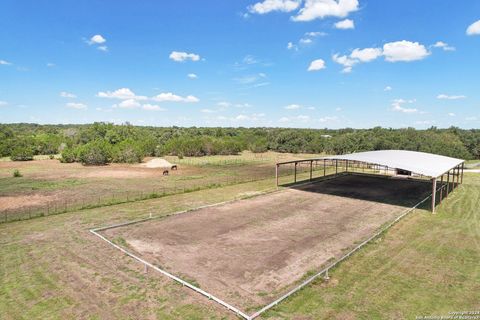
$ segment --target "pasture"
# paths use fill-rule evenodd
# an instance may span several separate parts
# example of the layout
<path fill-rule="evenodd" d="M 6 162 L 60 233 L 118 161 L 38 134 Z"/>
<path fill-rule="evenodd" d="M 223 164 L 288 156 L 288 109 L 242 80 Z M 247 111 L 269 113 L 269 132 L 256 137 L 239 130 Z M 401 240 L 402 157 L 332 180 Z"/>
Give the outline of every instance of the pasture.
<path fill-rule="evenodd" d="M 277 161 L 294 158 L 296 155 L 271 152 L 257 154 L 245 152 L 235 156 L 210 156 L 198 158 L 188 157 L 181 159 L 177 157 L 166 157 L 167 160 L 178 165 L 178 170 L 170 171 L 168 176 L 164 176 L 162 168 L 147 168 L 141 164 L 112 164 L 104 166 L 84 166 L 78 163 L 61 163 L 55 159 L 40 158 L 39 160 L 22 162 L 0 161 L 0 222 L 70 211 L 149 198 L 153 198 L 165 195 L 221 186 L 273 177 L 274 173 L 273 164 Z M 15 169 L 21 171 L 22 177 L 12 177 Z M 298 155 L 306 157 L 315 155 Z"/>
<path fill-rule="evenodd" d="M 264 179 L 169 195 L 159 198 L 75 211 L 23 221 L 0 224 L 0 313 L 3 319 L 61 319 L 68 318 L 91 319 L 236 319 L 234 315 L 211 301 L 155 272 L 145 272 L 143 266 L 88 232 L 92 228 L 154 216 L 155 220 L 105 232 L 116 242 L 172 270 L 178 270 L 185 279 L 244 304 L 246 309 L 254 309 L 281 293 L 322 266 L 325 261 L 340 254 L 397 214 L 404 206 L 409 206 L 421 197 L 422 188 L 406 191 L 400 202 L 392 190 L 405 190 L 409 188 L 377 188 L 377 194 L 362 193 L 360 188 L 346 192 L 341 179 L 316 184 L 312 191 L 307 186 L 275 192 L 273 175 Z M 266 319 L 365 319 L 410 318 L 425 315 L 444 315 L 454 311 L 480 309 L 480 221 L 480 175 L 466 172 L 463 184 L 438 207 L 435 215 L 424 209 L 416 210 L 379 237 L 332 270 L 329 282 L 317 280 L 263 315 Z M 237 295 L 228 284 L 212 281 L 212 272 L 207 266 L 225 271 L 231 264 L 233 273 L 223 272 L 225 279 L 245 287 Z M 175 212 L 235 199 L 244 199 L 226 205 L 175 216 L 165 217 Z M 325 242 L 325 223 L 330 223 L 333 236 L 346 241 L 339 244 Z M 185 256 L 184 261 L 175 254 L 176 250 L 204 248 L 198 255 Z M 222 253 L 228 242 L 237 248 L 238 255 Z M 252 255 L 262 251 L 264 261 L 254 266 Z M 228 171 L 230 163 L 201 166 Z M 194 225 L 203 227 L 191 230 L 183 219 L 195 219 Z M 247 240 L 253 235 L 266 240 L 257 242 Z M 163 256 L 156 249 L 170 247 Z M 288 265 L 300 266 L 289 274 Z M 261 164 L 269 167 L 271 175 L 272 166 L 266 161 Z M 349 211 L 356 213 L 351 215 L 336 213 Z M 63 179 L 55 178 L 56 183 L 66 183 Z M 319 213 L 316 220 L 309 211 Z M 244 248 L 249 243 L 254 253 Z M 177 238 L 172 236 L 173 229 L 178 231 Z M 243 266 L 239 263 L 242 259 L 249 263 Z M 67 184 L 64 189 L 75 188 Z"/>

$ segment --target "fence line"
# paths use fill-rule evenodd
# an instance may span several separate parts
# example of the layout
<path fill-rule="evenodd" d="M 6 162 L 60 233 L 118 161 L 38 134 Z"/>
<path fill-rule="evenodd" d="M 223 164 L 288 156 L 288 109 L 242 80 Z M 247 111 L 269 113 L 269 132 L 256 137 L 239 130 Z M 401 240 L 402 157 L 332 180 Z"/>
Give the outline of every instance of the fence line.
<path fill-rule="evenodd" d="M 273 178 L 273 169 L 269 168 L 255 176 L 237 177 L 229 177 L 215 181 L 208 180 L 203 182 L 192 183 L 187 180 L 173 185 L 157 187 L 149 191 L 145 190 L 136 192 L 132 191 L 112 192 L 103 196 L 89 196 L 91 197 L 75 200 L 54 200 L 40 206 L 32 206 L 13 209 L 8 209 L 0 212 L 0 224 L 3 223 L 31 219 L 45 216 L 58 214 L 113 205 L 158 198 L 166 196 L 202 190 L 258 181 Z M 280 175 L 282 177 L 291 175 L 289 172 L 285 172 Z"/>
<path fill-rule="evenodd" d="M 355 247 L 346 254 L 297 286 L 274 301 L 265 306 L 251 315 L 250 316 L 233 306 L 205 291 L 171 274 L 164 270 L 159 268 L 135 255 L 109 240 L 97 232 L 124 226 L 148 221 L 154 219 L 161 218 L 159 217 L 151 217 L 97 228 L 89 230 L 92 233 L 129 256 L 149 267 L 180 283 L 227 308 L 246 320 L 253 320 L 268 310 L 274 307 L 323 275 L 328 279 L 328 272 L 377 237 L 382 234 L 407 215 L 412 212 L 433 196 L 430 194 L 412 207 L 402 211 L 400 215 L 378 231 Z M 194 211 L 202 208 L 216 206 L 226 204 L 235 201 L 235 199 L 218 203 L 207 205 L 192 209 L 188 209 L 165 216 L 160 216 L 163 218 L 176 214 L 181 214 Z M 443 185 L 436 189 L 436 192 L 443 190 Z M 327 180 L 336 177 L 333 175 L 325 177 Z M 298 185 L 314 183 L 316 182 L 305 182 Z M 338 175 L 344 175 L 344 172 Z"/>
<path fill-rule="evenodd" d="M 166 196 L 222 187 L 233 185 L 258 181 L 273 178 L 263 174 L 258 176 L 249 176 L 245 178 L 228 178 L 223 180 L 192 183 L 187 181 L 168 186 L 164 186 L 155 188 L 150 191 L 144 190 L 135 192 L 129 191 L 117 192 L 113 192 L 101 197 L 97 196 L 76 200 L 66 200 L 52 201 L 40 206 L 25 207 L 16 209 L 8 209 L 0 212 L 0 223 L 31 219 L 45 216 L 101 207 L 158 198 Z"/>
<path fill-rule="evenodd" d="M 97 236 L 111 245 L 124 253 L 132 258 L 153 269 L 172 279 L 191 289 L 216 302 L 237 314 L 245 319 L 250 320 L 251 318 L 245 313 L 241 311 L 237 308 L 231 305 L 211 294 L 189 283 L 158 267 L 135 255 L 123 248 L 109 240 L 105 237 L 98 233 L 94 230 L 90 230 L 91 233 Z"/>
<path fill-rule="evenodd" d="M 263 313 L 277 305 L 281 302 L 300 290 L 321 276 L 325 274 L 328 279 L 328 271 L 333 268 L 374 239 L 383 233 L 408 214 L 415 210 L 419 206 L 429 199 L 433 195 L 429 195 L 414 206 L 403 211 L 403 213 L 380 230 L 378 231 L 358 245 L 346 254 L 319 272 L 309 278 L 296 287 L 269 304 L 265 306 L 250 316 L 250 319 L 255 319 Z"/>

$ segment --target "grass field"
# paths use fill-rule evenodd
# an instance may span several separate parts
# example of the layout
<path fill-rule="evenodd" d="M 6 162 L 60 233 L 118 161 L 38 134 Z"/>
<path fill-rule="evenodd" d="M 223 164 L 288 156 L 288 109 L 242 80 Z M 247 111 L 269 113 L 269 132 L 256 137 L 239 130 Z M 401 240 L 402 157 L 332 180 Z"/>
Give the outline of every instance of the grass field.
<path fill-rule="evenodd" d="M 313 157 L 317 155 L 296 155 L 271 152 L 256 154 L 244 152 L 235 156 L 214 156 L 178 159 L 177 157 L 166 157 L 170 162 L 178 164 L 178 170 L 170 172 L 168 176 L 163 176 L 163 169 L 144 168 L 140 165 L 116 164 L 105 166 L 83 166 L 77 163 L 65 164 L 55 160 L 41 158 L 34 161 L 20 162 L 4 161 L 0 162 L 0 221 L 11 220 L 55 212 L 71 211 L 86 207 L 99 206 L 110 203 L 117 203 L 140 198 L 147 198 L 151 195 L 168 194 L 247 181 L 269 178 L 274 176 L 273 164 L 278 161 L 282 161 L 297 157 Z M 15 169 L 19 170 L 24 177 L 12 177 Z"/>
<path fill-rule="evenodd" d="M 142 201 L 92 209 L 0 225 L 0 319 L 7 319 L 205 319 L 236 319 L 230 313 L 187 289 L 153 273 L 144 274 L 142 266 L 90 234 L 88 228 L 147 217 L 151 214 L 164 215 L 177 211 L 232 199 L 250 196 L 256 192 L 274 190 L 274 178 L 263 180 Z M 385 234 L 340 265 L 330 274 L 331 280 L 327 283 L 317 281 L 267 313 L 262 317 L 272 319 L 412 319 L 419 315 L 446 315 L 449 311 L 480 310 L 480 174 L 466 173 L 463 185 L 454 192 L 439 206 L 435 215 L 423 210 L 417 210 L 397 224 Z"/>

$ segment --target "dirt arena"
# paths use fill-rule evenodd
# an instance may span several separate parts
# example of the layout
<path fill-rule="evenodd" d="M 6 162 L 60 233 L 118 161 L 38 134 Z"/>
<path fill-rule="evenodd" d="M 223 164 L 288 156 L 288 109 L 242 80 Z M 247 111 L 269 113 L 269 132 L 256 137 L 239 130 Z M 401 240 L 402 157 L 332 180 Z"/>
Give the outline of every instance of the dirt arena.
<path fill-rule="evenodd" d="M 271 301 L 293 287 L 310 272 L 319 270 L 329 262 L 341 256 L 345 251 L 369 236 L 382 225 L 398 216 L 406 207 L 411 207 L 425 197 L 430 190 L 430 184 L 423 182 L 353 175 L 348 175 L 317 183 L 306 185 L 219 206 L 202 209 L 166 218 L 103 231 L 108 238 L 127 246 L 130 251 L 230 303 L 245 310 L 252 310 Z"/>

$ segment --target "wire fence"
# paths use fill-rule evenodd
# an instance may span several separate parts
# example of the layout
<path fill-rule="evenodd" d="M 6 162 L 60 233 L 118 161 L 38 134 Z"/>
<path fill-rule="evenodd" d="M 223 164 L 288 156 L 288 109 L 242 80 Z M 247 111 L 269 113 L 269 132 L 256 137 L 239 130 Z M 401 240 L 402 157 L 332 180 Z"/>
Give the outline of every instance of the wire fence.
<path fill-rule="evenodd" d="M 213 157 L 176 159 L 178 163 L 199 166 L 216 166 L 252 164 L 254 162 L 261 163 L 265 163 L 265 166 L 256 167 L 256 170 L 249 170 L 248 172 L 243 170 L 236 170 L 232 171 L 232 176 L 214 176 L 203 179 L 193 180 L 190 176 L 180 177 L 177 181 L 165 180 L 165 184 L 161 186 L 156 186 L 150 189 L 146 186 L 139 190 L 100 192 L 96 194 L 90 189 L 90 193 L 72 195 L 68 193 L 57 196 L 57 198 L 49 200 L 37 205 L 26 203 L 17 207 L 0 211 L 0 223 L 17 221 L 81 210 L 157 198 L 207 189 L 224 187 L 225 186 L 257 181 L 274 178 L 274 166 L 270 165 L 273 157 L 253 154 L 248 158 L 237 158 Z M 279 176 L 288 178 L 293 175 L 293 171 L 285 170 Z M 288 158 L 289 155 L 281 156 L 275 155 L 276 159 Z M 320 167 L 316 167 L 315 171 L 320 170 Z"/>
<path fill-rule="evenodd" d="M 218 188 L 237 184 L 253 182 L 273 178 L 273 173 L 271 169 L 268 174 L 263 174 L 239 177 L 228 177 L 214 181 L 210 180 L 194 182 L 190 181 L 177 181 L 161 187 L 157 187 L 150 190 L 129 191 L 113 192 L 96 196 L 87 196 L 79 199 L 69 198 L 52 200 L 37 206 L 27 206 L 4 210 L 0 212 L 0 223 L 4 223 L 41 217 L 88 209 L 125 203 L 159 198 L 172 195 L 186 193 L 208 189 Z"/>

